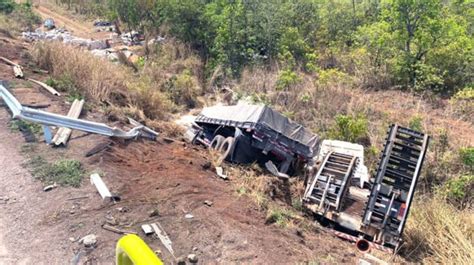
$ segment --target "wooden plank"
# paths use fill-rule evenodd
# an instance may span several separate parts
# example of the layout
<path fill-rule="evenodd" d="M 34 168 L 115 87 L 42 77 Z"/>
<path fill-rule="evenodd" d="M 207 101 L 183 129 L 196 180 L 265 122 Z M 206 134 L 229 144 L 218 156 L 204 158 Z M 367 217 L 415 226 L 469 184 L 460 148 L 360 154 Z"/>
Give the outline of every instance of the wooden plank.
<path fill-rule="evenodd" d="M 73 131 L 69 128 L 60 127 L 58 130 L 52 141 L 54 146 L 65 145 L 66 145 L 69 138 L 72 132 Z M 75 119 L 79 118 L 81 112 L 84 104 L 84 100 L 79 100 L 75 99 L 69 111 L 67 116 Z"/>

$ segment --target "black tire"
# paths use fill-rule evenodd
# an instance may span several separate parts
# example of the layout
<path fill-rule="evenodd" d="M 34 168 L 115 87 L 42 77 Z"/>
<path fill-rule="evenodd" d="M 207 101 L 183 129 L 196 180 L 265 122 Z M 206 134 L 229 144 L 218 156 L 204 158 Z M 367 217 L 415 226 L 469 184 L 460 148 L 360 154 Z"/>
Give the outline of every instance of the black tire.
<path fill-rule="evenodd" d="M 233 137 L 227 137 L 222 143 L 220 147 L 219 151 L 221 155 L 219 159 L 221 161 L 223 161 L 228 158 L 233 148 L 235 140 Z"/>
<path fill-rule="evenodd" d="M 224 137 L 220 135 L 216 135 L 211 142 L 209 148 L 212 149 L 216 150 L 220 150 L 221 147 L 223 142 L 225 141 L 225 139 Z"/>

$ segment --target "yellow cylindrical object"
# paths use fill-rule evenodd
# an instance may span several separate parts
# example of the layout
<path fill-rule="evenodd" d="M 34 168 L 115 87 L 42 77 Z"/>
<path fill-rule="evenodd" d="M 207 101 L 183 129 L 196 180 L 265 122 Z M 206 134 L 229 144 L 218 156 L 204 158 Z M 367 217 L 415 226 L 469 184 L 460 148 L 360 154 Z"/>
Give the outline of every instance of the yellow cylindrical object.
<path fill-rule="evenodd" d="M 123 236 L 117 243 L 116 250 L 116 265 L 163 265 L 163 263 L 142 239 L 136 235 L 132 234 Z"/>

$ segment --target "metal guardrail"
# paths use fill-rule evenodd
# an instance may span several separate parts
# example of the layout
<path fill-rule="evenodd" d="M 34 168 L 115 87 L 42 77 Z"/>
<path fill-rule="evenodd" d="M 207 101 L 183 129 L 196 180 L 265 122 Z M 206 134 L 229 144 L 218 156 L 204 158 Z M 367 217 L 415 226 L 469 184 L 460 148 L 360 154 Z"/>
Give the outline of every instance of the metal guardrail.
<path fill-rule="evenodd" d="M 128 131 L 124 131 L 118 128 L 109 126 L 105 124 L 73 118 L 62 115 L 51 113 L 22 106 L 18 101 L 0 82 L 0 96 L 4 101 L 11 111 L 13 115 L 12 119 L 18 119 L 41 124 L 45 126 L 52 126 L 63 127 L 86 132 L 114 137 L 129 139 L 140 137 L 155 139 L 158 135 L 158 133 L 145 126 L 133 121 L 131 122 L 135 127 Z"/>

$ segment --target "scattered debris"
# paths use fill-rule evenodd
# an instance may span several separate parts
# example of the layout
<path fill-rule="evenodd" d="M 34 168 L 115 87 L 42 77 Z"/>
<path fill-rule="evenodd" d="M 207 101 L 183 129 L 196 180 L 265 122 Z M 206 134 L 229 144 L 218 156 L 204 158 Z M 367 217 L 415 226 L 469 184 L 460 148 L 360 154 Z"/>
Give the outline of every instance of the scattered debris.
<path fill-rule="evenodd" d="M 149 217 L 153 217 L 160 216 L 159 210 L 157 209 L 153 209 L 155 210 L 151 210 L 149 213 Z"/>
<path fill-rule="evenodd" d="M 48 108 L 48 107 L 52 105 L 48 103 L 47 103 L 43 104 L 24 104 L 22 105 L 28 107 L 33 108 Z"/>
<path fill-rule="evenodd" d="M 29 78 L 27 80 L 32 82 L 40 86 L 45 89 L 53 95 L 58 96 L 60 96 L 60 93 L 52 87 L 40 81 Z"/>
<path fill-rule="evenodd" d="M 206 200 L 205 199 L 204 204 L 210 207 L 213 205 L 213 202 L 208 200 Z"/>
<path fill-rule="evenodd" d="M 0 60 L 1 60 L 10 65 L 13 67 L 14 75 L 17 78 L 23 78 L 24 75 L 23 74 L 22 67 L 18 64 L 4 57 L 1 57 L 0 55 Z"/>
<path fill-rule="evenodd" d="M 6 204 L 10 199 L 9 197 L 5 196 L 4 197 L 0 197 L 0 202 L 2 202 L 2 204 Z"/>
<path fill-rule="evenodd" d="M 89 157 L 103 151 L 108 149 L 111 145 L 112 147 L 113 142 L 109 141 L 105 141 L 107 142 L 102 142 L 98 144 L 88 151 L 85 155 L 85 157 Z"/>
<path fill-rule="evenodd" d="M 185 215 L 186 220 L 187 219 L 191 219 L 195 217 L 191 214 L 189 213 Z"/>
<path fill-rule="evenodd" d="M 37 73 L 45 74 L 49 74 L 49 71 L 41 69 L 35 68 L 31 70 L 32 72 Z"/>
<path fill-rule="evenodd" d="M 216 168 L 216 172 L 219 177 L 225 180 L 229 179 L 228 178 L 228 176 L 223 174 L 223 168 L 221 167 L 216 167 L 215 170 Z"/>
<path fill-rule="evenodd" d="M 364 254 L 364 258 L 365 258 L 369 260 L 373 260 L 372 261 L 376 262 L 376 264 L 381 265 L 388 265 L 388 263 L 368 253 L 366 253 Z"/>
<path fill-rule="evenodd" d="M 176 261 L 178 265 L 186 265 L 186 261 L 185 257 L 178 257 Z"/>
<path fill-rule="evenodd" d="M 120 229 L 107 224 L 103 224 L 102 227 L 105 230 L 113 232 L 119 234 L 137 234 L 136 232 L 123 230 Z"/>
<path fill-rule="evenodd" d="M 48 18 L 44 21 L 43 25 L 46 29 L 50 30 L 55 28 L 56 27 L 55 24 L 54 20 L 52 18 Z"/>
<path fill-rule="evenodd" d="M 93 234 L 89 234 L 82 238 L 79 242 L 83 244 L 84 246 L 89 248 L 90 247 L 94 247 L 96 245 L 97 241 L 97 236 Z"/>
<path fill-rule="evenodd" d="M 208 161 L 201 165 L 201 167 L 205 170 L 207 170 L 211 168 L 212 167 L 212 163 Z"/>
<path fill-rule="evenodd" d="M 65 146 L 72 132 L 72 130 L 68 128 L 62 127 L 60 127 L 55 135 L 52 140 L 53 145 L 57 146 L 61 145 Z M 75 119 L 79 118 L 81 112 L 84 104 L 84 100 L 83 99 L 81 100 L 75 99 L 71 106 L 71 107 L 67 115 L 67 117 L 75 118 Z"/>
<path fill-rule="evenodd" d="M 167 143 L 171 143 L 175 142 L 175 140 L 171 138 L 165 137 L 161 138 Z"/>
<path fill-rule="evenodd" d="M 0 60 L 1 60 L 8 64 L 12 66 L 19 66 L 18 64 L 4 57 L 0 56 Z"/>
<path fill-rule="evenodd" d="M 164 230 L 159 223 L 152 223 L 151 226 L 158 237 L 167 250 L 171 253 L 174 258 L 176 259 L 176 257 L 174 255 L 174 251 L 172 247 L 172 243 L 168 236 Z"/>
<path fill-rule="evenodd" d="M 188 258 L 188 260 L 192 263 L 197 263 L 198 261 L 197 255 L 193 254 L 189 254 L 187 258 Z"/>
<path fill-rule="evenodd" d="M 278 169 L 274 163 L 270 160 L 265 164 L 266 169 L 275 176 L 276 176 L 283 179 L 289 179 L 289 175 L 288 175 L 284 173 L 279 172 Z"/>
<path fill-rule="evenodd" d="M 148 224 L 143 224 L 141 227 L 143 231 L 145 234 L 146 235 L 152 234 L 153 232 L 153 228 Z"/>
<path fill-rule="evenodd" d="M 116 209 L 118 210 L 118 211 L 122 213 L 129 212 L 130 209 L 127 207 L 120 207 Z"/>
<path fill-rule="evenodd" d="M 55 29 L 45 32 L 38 28 L 35 32 L 23 32 L 22 37 L 26 40 L 31 42 L 36 41 L 42 40 L 51 41 L 61 41 L 66 44 L 75 46 L 84 47 L 90 50 L 101 49 L 105 49 L 109 47 L 107 41 L 100 40 L 86 39 L 73 36 L 68 32 L 64 29 Z"/>
<path fill-rule="evenodd" d="M 359 259 L 358 265 L 373 265 L 371 263 L 363 259 Z"/>
<path fill-rule="evenodd" d="M 89 196 L 78 196 L 80 197 L 76 197 L 65 199 L 68 201 L 77 200 L 82 199 L 89 198 Z"/>
<path fill-rule="evenodd" d="M 21 66 L 17 65 L 13 66 L 14 77 L 15 76 L 17 78 L 23 78 L 24 76 Z"/>
<path fill-rule="evenodd" d="M 43 188 L 43 191 L 46 192 L 50 191 L 55 188 L 59 186 L 55 183 L 54 184 L 46 186 Z"/>
<path fill-rule="evenodd" d="M 103 200 L 107 199 L 111 199 L 111 201 L 113 197 L 109 190 L 101 178 L 99 174 L 95 173 L 90 176 L 91 184 L 95 185 L 97 189 Z"/>

